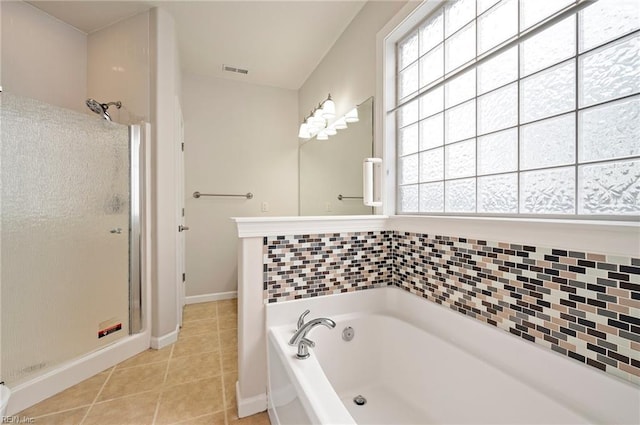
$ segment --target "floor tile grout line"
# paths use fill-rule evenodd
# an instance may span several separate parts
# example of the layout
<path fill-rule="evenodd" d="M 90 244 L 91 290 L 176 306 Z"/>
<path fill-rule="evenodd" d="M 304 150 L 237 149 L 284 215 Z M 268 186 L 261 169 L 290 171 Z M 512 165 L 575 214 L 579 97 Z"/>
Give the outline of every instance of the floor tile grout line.
<path fill-rule="evenodd" d="M 90 407 L 93 404 L 89 403 L 87 404 L 81 405 L 66 409 L 61 410 L 59 411 L 51 412 L 36 416 L 31 416 L 29 417 L 35 420 L 45 418 L 56 415 L 70 412 L 72 411 Z M 0 423 L 4 423 L 5 422 L 0 422 Z M 13 416 L 17 416 L 19 415 L 15 415 Z M 21 415 L 19 416 L 23 416 L 25 415 Z"/>
<path fill-rule="evenodd" d="M 220 354 L 219 359 L 219 363 L 221 375 L 223 408 L 224 412 L 224 418 L 225 424 L 229 423 L 228 415 L 228 411 L 226 397 L 226 390 L 224 374 L 224 369 L 222 349 L 222 345 L 220 335 L 220 325 L 219 306 L 217 301 L 216 304 L 216 324 L 218 343 L 218 347 Z"/>
<path fill-rule="evenodd" d="M 108 376 L 107 377 L 100 388 L 93 401 L 85 413 L 79 425 L 83 425 L 87 418 L 103 391 L 109 381 L 115 370 L 117 365 L 114 365 L 111 369 Z"/>
<path fill-rule="evenodd" d="M 171 362 L 173 358 L 173 352 L 175 347 L 175 343 L 172 343 L 171 350 L 168 359 L 166 368 L 165 373 L 162 384 L 162 388 L 158 397 L 156 404 L 156 406 L 152 420 L 152 425 L 155 425 L 159 411 L 165 388 Z"/>
<path fill-rule="evenodd" d="M 157 364 L 167 361 L 169 358 L 157 361 L 152 361 L 145 363 L 130 365 L 132 366 L 119 367 L 118 368 L 119 364 L 114 367 L 118 370 L 124 370 L 133 368 L 138 367 L 146 367 L 150 365 Z"/>
<path fill-rule="evenodd" d="M 211 412 L 187 419 L 180 420 L 180 421 L 169 424 L 170 425 L 178 425 L 193 421 L 194 420 L 202 418 L 209 416 L 215 415 L 219 413 L 223 413 L 223 410 L 219 410 L 217 411 Z"/>

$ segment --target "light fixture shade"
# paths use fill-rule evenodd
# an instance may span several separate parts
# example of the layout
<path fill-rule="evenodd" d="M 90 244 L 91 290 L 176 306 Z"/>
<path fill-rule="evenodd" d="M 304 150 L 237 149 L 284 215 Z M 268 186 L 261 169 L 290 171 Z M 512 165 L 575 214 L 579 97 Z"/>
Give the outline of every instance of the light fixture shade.
<path fill-rule="evenodd" d="M 302 123 L 300 126 L 298 137 L 303 139 L 307 139 L 311 137 L 311 135 L 308 124 L 306 123 Z"/>
<path fill-rule="evenodd" d="M 329 136 L 332 136 L 337 134 L 337 131 L 332 124 L 325 129 L 325 133 Z"/>
<path fill-rule="evenodd" d="M 310 130 L 312 129 L 315 123 L 313 115 L 312 114 L 307 117 L 305 121 L 305 122 Z"/>
<path fill-rule="evenodd" d="M 348 127 L 344 117 L 341 117 L 333 123 L 333 127 L 337 130 L 340 130 L 345 129 Z"/>
<path fill-rule="evenodd" d="M 324 128 L 326 125 L 326 121 L 322 114 L 322 109 L 318 108 L 314 112 L 313 116 L 314 126 L 320 128 Z"/>
<path fill-rule="evenodd" d="M 326 119 L 331 119 L 335 117 L 335 104 L 329 95 L 329 97 L 327 100 L 325 100 L 322 106 L 322 116 Z"/>
<path fill-rule="evenodd" d="M 359 121 L 358 115 L 357 108 L 353 108 L 352 110 L 348 112 L 345 116 L 345 121 L 348 123 L 354 123 Z"/>
<path fill-rule="evenodd" d="M 328 135 L 325 130 L 321 130 L 316 136 L 317 140 L 328 140 Z"/>

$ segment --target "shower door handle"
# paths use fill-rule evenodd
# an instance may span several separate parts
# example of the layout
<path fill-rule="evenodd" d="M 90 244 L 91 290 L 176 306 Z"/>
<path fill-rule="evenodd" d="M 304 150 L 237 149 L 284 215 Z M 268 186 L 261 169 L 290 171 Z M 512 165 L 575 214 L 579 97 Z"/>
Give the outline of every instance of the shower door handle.
<path fill-rule="evenodd" d="M 189 230 L 189 227 L 187 226 L 179 225 L 178 230 L 180 232 Z"/>
<path fill-rule="evenodd" d="M 122 228 L 114 228 L 110 230 L 110 233 L 115 234 L 121 234 L 122 232 Z"/>

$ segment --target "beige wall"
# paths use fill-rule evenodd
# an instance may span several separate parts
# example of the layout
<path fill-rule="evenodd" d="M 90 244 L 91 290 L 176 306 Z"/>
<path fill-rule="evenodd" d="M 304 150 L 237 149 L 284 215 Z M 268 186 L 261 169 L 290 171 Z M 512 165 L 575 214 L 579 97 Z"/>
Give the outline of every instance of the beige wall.
<path fill-rule="evenodd" d="M 337 116 L 341 116 L 358 104 L 375 95 L 376 61 L 376 33 L 405 5 L 406 1 L 372 1 L 367 3 L 350 24 L 299 90 L 298 99 L 299 106 L 298 115 L 299 123 L 321 101 L 330 93 L 336 104 L 336 110 Z"/>
<path fill-rule="evenodd" d="M 12 1 L 1 1 L 0 6 L 2 10 L 2 44 L 1 48 L 2 64 L 2 88 L 6 92 L 44 101 L 48 103 L 82 112 L 87 110 L 85 105 L 87 81 L 87 38 L 85 34 L 24 2 Z"/>
<path fill-rule="evenodd" d="M 120 100 L 123 107 L 119 110 L 113 106 L 109 108 L 109 113 L 114 121 L 125 124 L 132 124 L 150 120 L 149 97 L 150 74 L 149 53 L 149 12 L 144 12 L 119 22 L 104 29 L 88 34 L 88 61 L 87 96 L 95 99 L 102 103 Z"/>
<path fill-rule="evenodd" d="M 278 216 L 297 215 L 297 157 L 298 153 L 297 126 L 297 91 L 254 85 L 227 80 L 194 75 L 183 75 L 183 114 L 185 118 L 185 172 L 186 224 L 191 228 L 186 237 L 186 267 L 187 277 L 186 296 L 233 293 L 237 288 L 237 238 L 235 226 L 229 217 L 240 216 Z M 203 197 L 197 200 L 191 196 L 195 190 L 205 193 L 254 194 L 254 199 Z M 269 212 L 261 212 L 262 202 L 269 203 Z"/>

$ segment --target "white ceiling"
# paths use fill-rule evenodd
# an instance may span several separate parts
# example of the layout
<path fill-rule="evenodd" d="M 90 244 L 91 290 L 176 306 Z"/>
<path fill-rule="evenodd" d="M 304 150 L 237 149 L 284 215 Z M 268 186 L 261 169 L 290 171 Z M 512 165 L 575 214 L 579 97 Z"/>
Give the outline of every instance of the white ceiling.
<path fill-rule="evenodd" d="M 242 1 L 45 1 L 28 1 L 40 9 L 88 34 L 106 27 L 122 19 L 136 14 L 155 6 L 165 9 L 174 17 L 183 72 L 212 76 L 289 89 L 298 89 L 304 82 L 366 2 L 357 0 Z M 250 70 L 247 75 L 238 74 L 222 71 L 223 64 Z"/>

